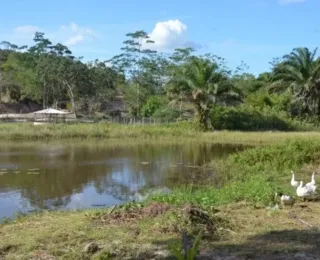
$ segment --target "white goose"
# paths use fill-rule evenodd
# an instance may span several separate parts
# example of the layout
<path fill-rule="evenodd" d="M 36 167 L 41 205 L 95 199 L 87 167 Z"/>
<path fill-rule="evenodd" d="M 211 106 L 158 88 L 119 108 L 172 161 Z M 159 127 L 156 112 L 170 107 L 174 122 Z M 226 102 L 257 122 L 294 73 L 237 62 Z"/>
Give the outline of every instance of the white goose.
<path fill-rule="evenodd" d="M 299 185 L 299 182 L 295 180 L 295 173 L 292 171 L 291 170 L 292 175 L 291 182 L 291 186 L 296 187 L 300 186 Z"/>
<path fill-rule="evenodd" d="M 307 183 L 305 186 L 311 187 L 316 186 L 315 177 L 315 172 L 312 173 L 311 182 Z"/>
<path fill-rule="evenodd" d="M 315 194 L 316 186 L 303 186 L 303 181 L 300 181 L 300 185 L 298 187 L 296 191 L 297 196 L 302 198 L 305 199 L 309 199 L 313 198 Z"/>
<path fill-rule="evenodd" d="M 282 193 L 277 194 L 279 195 L 281 203 L 283 207 L 287 206 L 291 206 L 293 205 L 295 201 L 293 197 L 288 195 L 285 195 Z"/>

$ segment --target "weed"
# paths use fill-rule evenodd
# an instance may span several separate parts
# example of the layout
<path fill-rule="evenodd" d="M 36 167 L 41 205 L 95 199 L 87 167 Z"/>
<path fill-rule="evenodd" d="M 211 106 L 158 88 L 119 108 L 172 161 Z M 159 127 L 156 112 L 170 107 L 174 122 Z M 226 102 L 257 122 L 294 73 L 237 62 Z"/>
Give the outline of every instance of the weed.
<path fill-rule="evenodd" d="M 190 240 L 185 232 L 182 232 L 182 241 L 180 245 L 174 245 L 170 247 L 169 248 L 173 255 L 179 260 L 194 260 L 197 255 L 198 255 L 200 243 L 202 235 L 202 232 L 200 231 L 193 243 Z"/>

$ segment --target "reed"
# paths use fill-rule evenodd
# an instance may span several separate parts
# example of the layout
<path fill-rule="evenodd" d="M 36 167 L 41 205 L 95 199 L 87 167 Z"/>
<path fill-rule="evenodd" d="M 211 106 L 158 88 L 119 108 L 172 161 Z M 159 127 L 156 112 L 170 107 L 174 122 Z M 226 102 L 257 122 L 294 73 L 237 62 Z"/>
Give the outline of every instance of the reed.
<path fill-rule="evenodd" d="M 0 124 L 0 139 L 3 141 L 33 141 L 38 140 L 42 141 L 59 140 L 109 140 L 113 139 L 118 141 L 137 140 L 145 141 L 148 140 L 200 140 L 213 143 L 230 144 L 244 144 L 257 145 L 273 143 L 277 143 L 282 141 L 294 139 L 315 140 L 320 140 L 320 132 L 251 132 L 229 131 L 199 132 L 194 126 L 193 122 L 184 122 L 161 125 L 125 125 L 106 123 L 102 123 L 84 124 L 86 123 L 70 124 L 57 124 L 36 126 L 26 123 L 6 123 Z"/>

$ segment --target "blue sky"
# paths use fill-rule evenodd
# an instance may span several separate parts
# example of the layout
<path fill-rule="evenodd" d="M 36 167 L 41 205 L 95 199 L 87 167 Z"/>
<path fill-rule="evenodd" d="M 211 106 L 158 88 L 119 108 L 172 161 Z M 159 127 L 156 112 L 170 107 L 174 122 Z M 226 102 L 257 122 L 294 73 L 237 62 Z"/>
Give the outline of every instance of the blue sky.
<path fill-rule="evenodd" d="M 156 42 L 153 48 L 163 51 L 167 51 L 190 44 L 199 47 L 199 52 L 210 52 L 226 58 L 230 67 L 234 69 L 243 59 L 249 66 L 249 72 L 256 74 L 269 69 L 269 61 L 291 51 L 295 47 L 305 46 L 311 48 L 317 47 L 320 42 L 320 28 L 318 11 L 320 7 L 320 0 L 200 0 L 196 1 L 166 0 L 159 1 L 135 0 L 59 0 L 53 1 L 35 0 L 13 0 L 1 2 L 0 41 L 7 40 L 18 45 L 31 44 L 34 31 L 42 31 L 54 42 L 61 42 L 69 46 L 76 56 L 84 56 L 85 60 L 92 60 L 96 58 L 106 60 L 119 52 L 126 33 L 144 29 Z"/>

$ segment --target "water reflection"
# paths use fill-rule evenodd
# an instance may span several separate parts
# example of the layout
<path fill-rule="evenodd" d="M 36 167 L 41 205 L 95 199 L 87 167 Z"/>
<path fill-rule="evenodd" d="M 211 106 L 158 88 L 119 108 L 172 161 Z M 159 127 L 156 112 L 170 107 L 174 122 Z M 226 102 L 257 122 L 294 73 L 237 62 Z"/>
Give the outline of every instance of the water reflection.
<path fill-rule="evenodd" d="M 104 205 L 108 206 L 126 201 L 134 194 L 142 189 L 153 187 L 174 187 L 182 178 L 187 179 L 198 167 L 210 161 L 214 158 L 225 156 L 242 147 L 220 146 L 193 143 L 165 145 L 141 145 L 119 146 L 96 145 L 91 143 L 90 145 L 60 144 L 8 145 L 0 145 L 0 217 L 11 216 L 18 211 L 27 211 L 41 209 L 54 209 L 61 208 L 72 209 L 97 205 Z"/>

